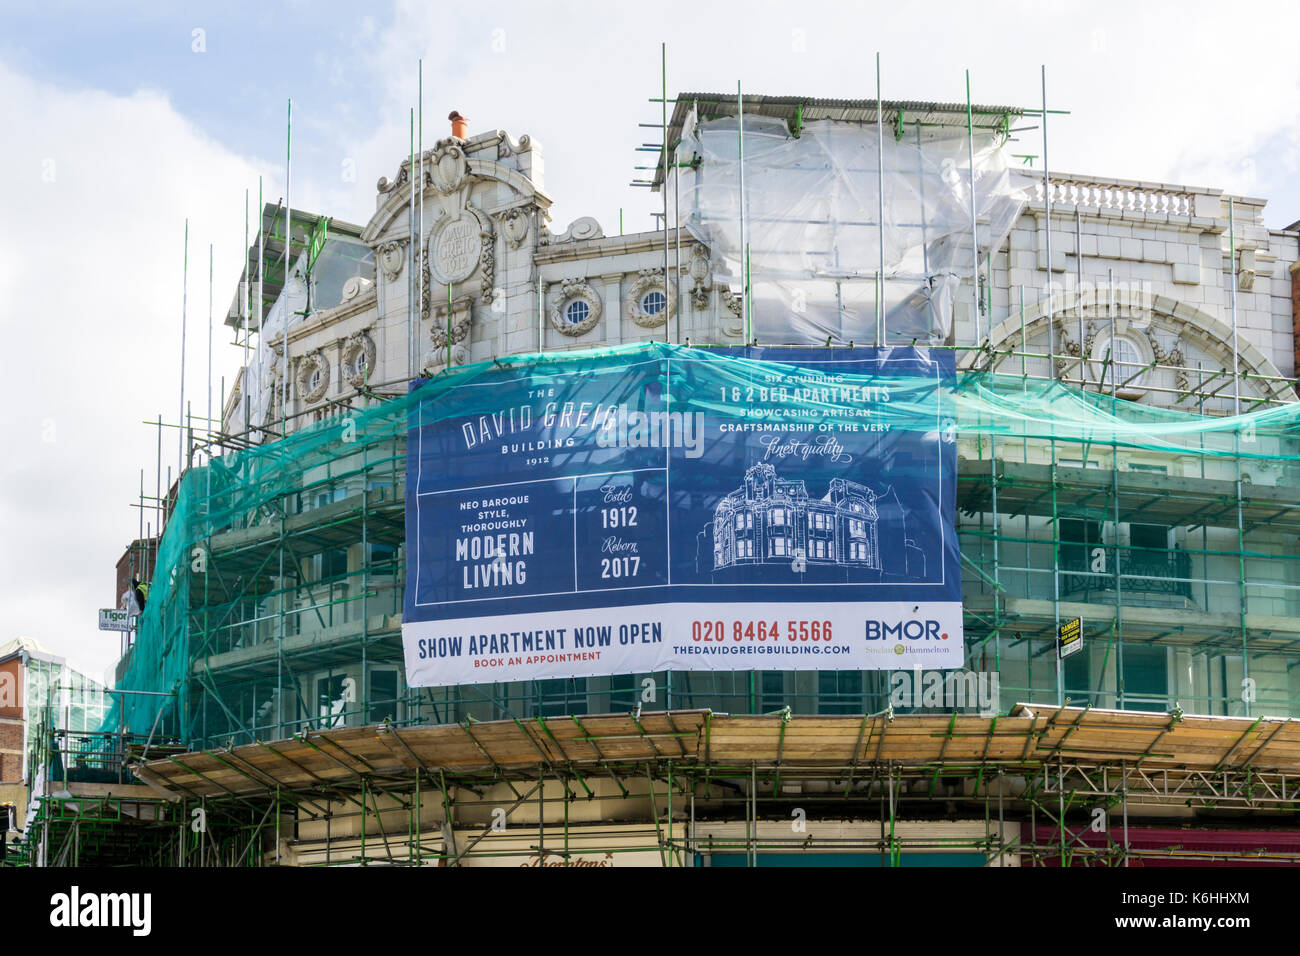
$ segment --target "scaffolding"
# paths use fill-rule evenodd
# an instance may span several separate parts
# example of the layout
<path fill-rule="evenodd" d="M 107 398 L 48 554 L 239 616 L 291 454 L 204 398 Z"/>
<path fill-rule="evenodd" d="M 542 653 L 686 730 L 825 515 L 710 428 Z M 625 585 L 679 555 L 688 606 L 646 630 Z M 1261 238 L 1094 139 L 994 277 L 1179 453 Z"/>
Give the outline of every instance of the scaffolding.
<path fill-rule="evenodd" d="M 1140 304 L 1114 295 L 1062 304 L 1043 292 L 1047 344 L 1030 347 L 1023 289 L 1002 325 L 1020 323 L 1019 342 L 994 349 L 987 331 L 996 324 L 972 191 L 967 281 L 976 342 L 949 337 L 931 346 L 958 353 L 958 517 L 968 671 L 997 676 L 996 712 L 1007 718 L 1023 700 L 1036 712 L 1117 710 L 1175 725 L 1185 713 L 1251 721 L 1300 716 L 1300 449 L 1293 380 L 1243 368 L 1237 350 L 1238 258 L 1229 201 L 1226 286 L 1232 299 L 1232 368 L 1192 367 L 1172 353 L 1141 363 L 1114 352 L 1114 323 Z M 405 576 L 405 448 L 410 400 L 404 380 L 360 386 L 352 397 L 291 415 L 283 402 L 274 432 L 255 425 L 236 434 L 189 426 L 191 467 L 168 503 L 153 598 L 123 686 L 175 695 L 124 700 L 112 724 L 232 764 L 269 787 L 265 774 L 230 759 L 231 750 L 358 731 L 403 735 L 443 725 L 461 728 L 470 741 L 490 722 L 529 728 L 635 711 L 643 722 L 678 713 L 782 716 L 782 729 L 805 719 L 854 714 L 872 734 L 881 714 L 968 719 L 942 704 L 895 707 L 891 672 L 673 672 L 430 689 L 405 686 L 400 631 Z M 1065 824 L 1079 800 L 1126 803 L 1141 789 L 1148 805 L 1273 807 L 1292 813 L 1294 784 L 1246 766 L 1220 774 L 1216 767 L 1158 780 L 1146 772 L 1147 754 L 1130 767 L 1077 759 L 1063 751 L 1032 766 L 980 762 L 965 768 L 901 757 L 861 763 L 872 799 L 913 801 L 927 779 L 931 804 L 952 799 L 940 780 L 973 779 L 989 820 L 987 774 L 1023 776 L 1020 808 L 1056 827 L 1056 841 L 1009 842 L 1000 828 L 993 858 L 1014 851 L 1035 862 L 1127 859 L 1141 850 L 1094 846 Z M 240 840 L 202 850 L 214 860 L 252 862 L 258 834 L 299 814 L 309 821 L 360 820 L 362 851 L 345 860 L 460 860 L 439 838 L 413 837 L 403 858 L 366 826 L 405 813 L 411 834 L 423 834 L 419 783 L 467 809 L 485 788 L 507 786 L 519 808 L 558 785 L 566 807 L 588 784 L 542 754 L 529 770 L 502 772 L 487 750 L 491 774 L 454 779 L 432 762 L 404 782 L 377 779 L 358 762 L 327 797 L 275 783 L 275 798 L 189 787 L 181 798 L 234 806 Z M 843 779 L 844 765 L 796 777 L 780 758 L 718 767 L 661 752 L 630 768 L 597 758 L 595 772 L 623 798 L 692 800 L 724 776 L 746 807 L 743 853 L 780 845 L 759 839 L 759 803 L 786 806 L 781 784 Z M 838 104 L 761 97 L 720 103 L 666 97 L 654 184 L 664 189 L 663 270 L 682 227 L 668 231 L 667 170 L 697 169 L 699 158 L 678 156 L 689 110 L 730 107 L 788 119 L 796 137 L 817 110 L 839 110 Z M 968 134 L 1010 135 L 1013 120 L 1038 117 L 1044 125 L 1044 165 L 1036 212 L 1069 223 L 1070 184 L 1051 179 L 1045 163 L 1047 105 L 1041 111 L 964 105 Z M 261 277 L 268 261 L 320 254 L 326 222 L 294 212 L 293 229 L 277 233 L 275 208 L 268 205 L 270 245 L 255 270 L 263 306 L 275 306 L 284 275 Z M 907 112 L 918 139 L 934 113 L 951 114 L 956 105 L 877 101 L 861 105 L 855 119 L 903 138 Z M 441 373 L 448 378 L 581 358 L 573 352 L 515 356 Z M 749 342 L 753 307 L 747 227 L 742 219 L 739 310 Z M 1188 216 L 1187 198 L 1155 189 L 1115 200 Z M 1060 625 L 1080 618 L 1085 650 L 1063 661 L 1055 651 Z M 659 849 L 680 862 L 700 847 L 663 834 L 664 816 L 653 813 Z M 1172 383 L 1143 385 L 1179 411 L 1126 400 L 1144 372 Z M 1097 368 L 1083 330 L 1090 321 L 1113 338 Z M 876 306 L 877 342 L 891 340 L 882 292 Z M 894 858 L 901 850 L 892 834 L 871 845 Z M 247 301 L 231 314 L 249 335 Z M 204 843 L 168 846 L 182 859 Z"/>
<path fill-rule="evenodd" d="M 1300 568 L 1293 542 L 1300 529 L 1296 404 L 1278 404 L 1238 417 L 1195 416 L 1126 402 L 1108 393 L 1041 379 L 967 369 L 957 389 L 959 538 L 962 549 L 968 669 L 998 675 L 1002 709 L 1019 700 L 1202 714 L 1290 716 L 1300 712 Z M 400 628 L 405 573 L 404 482 L 408 398 L 386 400 L 370 392 L 278 442 L 239 448 L 218 434 L 208 463 L 187 472 L 158 557 L 159 575 L 142 628 L 153 645 L 135 649 L 122 688 L 179 695 L 128 698 L 123 729 L 202 746 L 281 738 L 298 732 L 391 720 L 399 726 L 626 710 L 700 708 L 731 713 L 872 713 L 890 706 L 889 672 L 683 672 L 426 689 L 403 685 Z M 1086 651 L 1061 663 L 1054 652 L 1057 627 L 1073 617 L 1082 618 Z M 570 352 L 501 360 L 520 367 L 545 368 L 591 354 Z M 611 351 L 622 360 L 679 347 L 656 343 Z M 452 374 L 486 375 L 499 361 Z"/>
<path fill-rule="evenodd" d="M 387 724 L 295 734 L 291 739 L 159 756 L 131 746 L 124 756 L 151 797 L 49 799 L 36 826 L 36 854 L 49 864 L 127 861 L 181 866 L 352 865 L 608 865 L 616 854 L 653 866 L 758 865 L 792 853 L 874 856 L 881 866 L 903 866 L 912 854 L 965 854 L 993 866 L 1121 866 L 1208 861 L 1290 866 L 1300 862 L 1300 841 L 1262 826 L 1221 846 L 1206 837 L 1247 810 L 1265 825 L 1293 825 L 1300 808 L 1300 721 L 1199 717 L 1020 706 L 1001 716 L 880 714 L 836 717 L 745 716 L 689 711 L 559 717 L 407 728 Z M 1199 817 L 1171 838 L 1154 839 L 1134 821 L 1169 807 L 1189 808 Z"/>
<path fill-rule="evenodd" d="M 888 866 L 912 852 L 968 852 L 1029 865 L 1128 865 L 1129 860 L 1300 860 L 1262 844 L 1237 852 L 1096 843 L 1088 813 L 1253 811 L 1260 821 L 1294 821 L 1296 782 L 1288 765 L 1254 759 L 1289 740 L 1297 711 L 1297 555 L 1286 543 L 1300 533 L 1296 404 L 1275 404 L 1238 417 L 1196 416 L 1126 402 L 1104 389 L 967 368 L 951 400 L 960 427 L 957 501 L 963 566 L 967 669 L 997 676 L 992 718 L 971 717 L 942 700 L 895 707 L 896 674 L 885 672 L 679 672 L 431 689 L 404 686 L 400 626 L 404 582 L 405 440 L 415 399 L 366 394 L 280 442 L 240 448 L 216 435 L 209 464 L 187 471 L 158 557 L 173 586 L 158 585 L 141 632 L 146 668 L 126 675 L 124 687 L 165 693 L 127 697 L 106 724 L 173 747 L 163 768 L 136 749 L 138 778 L 180 800 L 184 813 L 158 803 L 152 854 L 169 862 L 252 865 L 286 854 L 307 863 L 465 863 L 464 853 L 514 859 L 541 846 L 538 866 L 576 854 L 652 852 L 673 865 L 739 852 L 746 862 L 792 849 L 878 853 Z M 529 809 L 533 835 L 505 844 L 492 829 L 467 851 L 439 828 L 437 814 L 544 804 L 549 783 L 553 816 Z M 815 801 L 819 814 L 875 815 L 881 835 L 792 840 L 782 821 L 828 781 L 852 781 L 833 802 Z M 1157 744 L 1189 720 L 1221 721 L 1233 737 L 1209 766 L 1167 765 L 1171 754 Z M 1089 717 L 1113 710 L 1147 733 L 1146 744 L 1120 758 L 1065 745 Z M 855 760 L 810 768 L 793 761 L 789 731 L 833 716 Z M 709 726 L 745 714 L 774 730 L 775 750 L 763 759 L 720 760 Z M 641 801 L 649 818 L 560 830 L 577 800 Z M 989 823 L 990 831 L 944 844 L 919 823 L 958 807 Z M 410 737 L 450 729 L 477 764 L 467 775 L 438 746 L 425 755 Z M 63 798 L 47 801 L 54 843 L 80 854 L 81 836 Z M 489 744 L 488 727 L 529 739 L 529 767 L 510 766 Z M 1059 622 L 1081 617 L 1087 650 L 1062 662 L 1055 653 Z M 941 730 L 900 736 L 912 752 L 886 753 L 889 725 L 938 719 Z M 356 739 L 406 753 L 410 763 L 391 778 Z M 714 820 L 711 836 L 694 841 L 667 802 Z M 1019 716 L 1020 763 L 992 753 L 1011 716 Z M 631 361 L 678 348 L 659 343 L 609 350 L 611 359 Z M 591 725 L 631 711 L 631 731 L 600 739 Z M 503 360 L 523 369 L 585 358 L 572 352 Z M 578 729 L 594 764 L 579 766 L 559 726 Z M 199 838 L 185 827 L 197 807 L 218 836 Z M 628 764 L 616 749 L 631 740 L 653 748 Z M 1133 535 L 1133 525 L 1165 528 L 1165 544 Z M 983 748 L 974 762 L 957 749 L 967 733 Z M 573 837 L 583 850 L 545 850 L 545 842 Z M 86 806 L 97 819 L 122 815 L 112 803 Z M 309 753 L 329 764 L 329 774 L 302 761 Z M 990 779 L 1017 778 L 1014 796 Z M 451 374 L 487 375 L 499 362 Z M 936 739 L 947 749 L 921 760 Z"/>

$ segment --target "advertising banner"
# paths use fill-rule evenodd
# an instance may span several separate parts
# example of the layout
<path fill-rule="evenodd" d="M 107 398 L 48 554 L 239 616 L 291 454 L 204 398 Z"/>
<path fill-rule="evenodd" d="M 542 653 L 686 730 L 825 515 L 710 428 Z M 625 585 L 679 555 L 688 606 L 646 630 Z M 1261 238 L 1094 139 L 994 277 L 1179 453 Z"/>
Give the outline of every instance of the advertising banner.
<path fill-rule="evenodd" d="M 963 664 L 960 568 L 954 521 L 956 465 L 955 426 L 943 403 L 955 377 L 951 352 L 916 348 L 816 350 L 704 350 L 662 345 L 488 368 L 418 385 L 431 394 L 412 409 L 407 451 L 407 583 L 402 631 L 409 686 L 427 686 L 678 670 L 941 669 Z"/>

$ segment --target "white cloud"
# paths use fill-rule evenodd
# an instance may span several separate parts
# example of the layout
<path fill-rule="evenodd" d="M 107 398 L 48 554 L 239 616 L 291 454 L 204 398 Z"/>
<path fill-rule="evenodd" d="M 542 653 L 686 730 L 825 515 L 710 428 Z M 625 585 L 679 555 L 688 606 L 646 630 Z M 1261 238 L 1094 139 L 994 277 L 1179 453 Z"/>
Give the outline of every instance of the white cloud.
<path fill-rule="evenodd" d="M 1246 31 L 1240 9 L 1205 1 L 1166 4 L 1121 2 L 867 3 L 826 2 L 711 4 L 673 0 L 649 6 L 586 2 L 498 5 L 489 10 L 439 7 L 403 0 L 392 23 L 356 48 L 389 105 L 370 138 L 357 146 L 368 188 L 379 175 L 389 175 L 408 148 L 408 108 L 416 103 L 416 58 L 425 59 L 425 145 L 445 134 L 447 110 L 456 108 L 472 117 L 471 130 L 504 128 L 514 136 L 527 132 L 543 145 L 557 228 L 582 215 L 595 215 L 611 233 L 624 207 L 629 230 L 649 228 L 657 198 L 628 186 L 635 164 L 652 164 L 654 154 L 633 152 L 641 142 L 658 143 L 658 131 L 637 124 L 658 122 L 661 40 L 667 41 L 668 91 L 733 92 L 739 79 L 750 93 L 869 98 L 875 95 L 874 53 L 881 51 L 885 98 L 962 102 L 965 98 L 964 70 L 970 69 L 975 102 L 1037 109 L 1042 101 L 1040 65 L 1047 65 L 1048 108 L 1071 111 L 1048 118 L 1051 167 L 1072 173 L 1206 185 L 1252 194 L 1267 188 L 1278 196 L 1268 218 L 1276 226 L 1300 216 L 1300 195 L 1281 177 L 1258 178 L 1249 159 L 1281 132 L 1300 130 L 1300 79 L 1292 52 L 1300 10 L 1285 4 L 1255 3 Z M 1016 151 L 1042 156 L 1041 129 L 1023 132 Z M 1019 125 L 1038 127 L 1036 116 Z"/>
<path fill-rule="evenodd" d="M 254 179 L 254 165 L 205 137 L 154 91 L 119 97 L 92 90 L 61 90 L 17 73 L 0 62 L 0 95 L 7 104 L 8 143 L 0 155 L 0 221 L 0 299 L 7 352 L 0 409 L 4 454 L 0 458 L 0 523 L 8 539 L 0 553 L 4 638 L 27 634 L 99 675 L 118 653 L 117 634 L 97 631 L 96 608 L 115 605 L 113 564 L 137 529 L 136 511 L 128 506 L 139 494 L 139 467 L 147 467 L 147 494 L 153 494 L 156 435 L 141 423 L 161 412 L 169 422 L 177 419 L 184 219 L 191 218 L 187 390 L 197 414 L 206 413 L 208 242 L 216 243 L 214 393 L 221 374 L 231 375 L 237 354 L 220 326 L 239 267 L 237 239 L 243 239 L 243 186 Z M 175 429 L 163 436 L 164 467 L 178 463 Z"/>

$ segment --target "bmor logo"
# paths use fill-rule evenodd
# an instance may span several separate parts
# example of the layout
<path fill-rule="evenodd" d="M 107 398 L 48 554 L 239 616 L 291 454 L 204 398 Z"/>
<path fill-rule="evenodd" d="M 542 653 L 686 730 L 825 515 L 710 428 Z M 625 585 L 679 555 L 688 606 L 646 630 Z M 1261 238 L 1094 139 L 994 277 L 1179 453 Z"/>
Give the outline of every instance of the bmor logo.
<path fill-rule="evenodd" d="M 949 640 L 948 632 L 941 630 L 941 622 L 931 619 L 926 620 L 914 619 L 890 623 L 885 621 L 868 619 L 865 623 L 867 640 Z"/>

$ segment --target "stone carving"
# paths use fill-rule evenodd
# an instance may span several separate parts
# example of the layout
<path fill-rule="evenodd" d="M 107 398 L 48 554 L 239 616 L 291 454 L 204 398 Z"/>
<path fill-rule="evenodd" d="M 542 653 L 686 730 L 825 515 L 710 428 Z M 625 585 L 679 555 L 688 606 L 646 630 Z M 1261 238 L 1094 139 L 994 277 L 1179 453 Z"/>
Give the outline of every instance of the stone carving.
<path fill-rule="evenodd" d="M 322 399 L 329 390 L 330 382 L 330 363 L 320 349 L 308 354 L 298 361 L 297 373 L 295 382 L 304 403 L 313 403 Z"/>
<path fill-rule="evenodd" d="M 734 325 L 723 324 L 722 329 L 725 334 L 731 337 L 741 337 L 743 333 L 743 302 L 741 297 L 733 293 L 729 287 L 723 286 L 721 290 L 721 298 L 723 306 L 738 320 Z"/>
<path fill-rule="evenodd" d="M 463 364 L 469 359 L 468 346 L 471 342 L 472 318 L 472 296 L 465 295 L 457 298 L 451 304 L 450 318 L 445 304 L 435 311 L 429 335 L 432 347 L 424 358 L 424 370 L 431 373 L 447 367 L 449 350 L 452 366 Z"/>
<path fill-rule="evenodd" d="M 361 276 L 352 276 L 346 280 L 343 286 L 341 296 L 344 303 L 348 302 L 364 295 L 372 290 L 374 286 L 373 281 Z"/>
<path fill-rule="evenodd" d="M 397 178 L 391 181 L 386 177 L 381 177 L 377 183 L 377 191 L 381 193 L 389 192 L 396 188 L 405 184 L 410 181 L 410 165 L 409 160 L 401 165 Z"/>
<path fill-rule="evenodd" d="M 597 220 L 591 217 L 581 217 L 572 222 L 564 233 L 557 236 L 547 233 L 542 237 L 541 244 L 557 244 L 569 242 L 603 238 L 604 234 Z"/>
<path fill-rule="evenodd" d="M 481 228 L 476 217 L 467 209 L 454 216 L 442 217 L 430 233 L 428 246 L 430 263 L 434 277 L 441 284 L 449 284 L 462 281 L 470 276 L 477 267 L 482 250 Z"/>
<path fill-rule="evenodd" d="M 691 303 L 698 312 L 707 308 L 709 295 L 712 287 L 708 250 L 701 244 L 693 245 L 689 271 L 694 283 L 690 291 Z"/>
<path fill-rule="evenodd" d="M 1090 356 L 1094 354 L 1093 352 L 1097 334 L 1096 326 L 1091 321 L 1087 324 L 1083 348 L 1083 354 Z"/>
<path fill-rule="evenodd" d="M 443 195 L 453 192 L 462 186 L 470 175 L 468 160 L 457 139 L 451 138 L 437 142 L 431 152 L 426 166 L 429 183 Z"/>
<path fill-rule="evenodd" d="M 495 243 L 491 232 L 485 232 L 482 237 L 482 249 L 479 260 L 479 265 L 481 277 L 480 284 L 480 290 L 482 301 L 486 303 L 492 303 L 495 292 L 494 286 L 495 264 Z"/>
<path fill-rule="evenodd" d="M 493 295 L 495 264 L 494 233 L 491 218 L 472 206 L 467 206 L 455 216 L 441 215 L 430 234 L 425 255 L 427 274 L 442 285 L 450 285 L 468 278 L 478 268 L 481 272 L 480 288 L 484 301 L 491 302 Z M 428 303 L 422 303 L 422 315 L 428 316 Z"/>
<path fill-rule="evenodd" d="M 508 134 L 503 133 L 501 139 L 498 144 L 497 155 L 498 160 L 506 158 L 521 152 L 527 152 L 531 147 L 531 141 L 529 135 L 526 134 L 522 135 L 517 143 L 512 143 Z"/>
<path fill-rule="evenodd" d="M 557 300 L 549 314 L 552 327 L 564 335 L 573 336 L 580 336 L 594 328 L 599 321 L 602 311 L 602 301 L 585 279 L 569 279 L 551 288 L 551 293 Z M 585 303 L 587 307 L 587 315 L 579 322 L 571 322 L 567 315 L 568 306 L 575 301 Z"/>
<path fill-rule="evenodd" d="M 644 328 L 656 328 L 662 326 L 674 312 L 675 298 L 671 286 L 666 286 L 662 272 L 655 269 L 643 269 L 629 287 L 626 297 L 628 315 L 636 324 Z M 647 312 L 642 305 L 642 299 L 647 293 L 656 291 L 662 293 L 665 298 L 664 307 L 656 312 Z"/>
<path fill-rule="evenodd" d="M 390 282 L 394 281 L 400 273 L 405 263 L 407 239 L 397 239 L 382 243 L 377 249 L 377 256 L 378 264 L 386 280 Z"/>
<path fill-rule="evenodd" d="M 283 377 L 282 363 L 283 359 L 283 350 L 279 345 L 271 344 L 271 359 L 269 365 L 270 376 L 269 389 L 270 393 L 263 419 L 263 424 L 268 424 L 281 418 L 283 404 L 283 389 L 282 385 Z"/>
<path fill-rule="evenodd" d="M 501 226 L 501 231 L 511 248 L 519 248 L 527 238 L 529 230 L 529 218 L 525 210 L 519 207 L 513 207 L 498 214 L 497 218 Z"/>
<path fill-rule="evenodd" d="M 342 350 L 342 370 L 346 381 L 351 385 L 358 388 L 362 387 L 374 369 L 377 356 L 377 346 L 367 331 L 360 331 L 353 334 L 344 342 Z"/>
<path fill-rule="evenodd" d="M 1145 332 L 1146 338 L 1152 349 L 1153 356 L 1159 365 L 1165 365 L 1176 366 L 1175 373 L 1175 384 L 1178 389 L 1186 392 L 1190 388 L 1188 372 L 1184 367 L 1185 359 L 1181 346 L 1181 342 L 1176 339 L 1171 349 L 1167 351 L 1163 348 L 1152 329 L 1148 328 Z"/>
<path fill-rule="evenodd" d="M 432 279 L 429 261 L 429 255 L 427 247 L 420 252 L 421 263 L 420 264 L 422 280 L 421 301 L 420 307 L 422 320 L 426 320 L 430 317 Z"/>
<path fill-rule="evenodd" d="M 1058 322 L 1056 325 L 1058 342 L 1057 355 L 1066 355 L 1076 358 L 1082 358 L 1082 354 L 1080 344 L 1071 338 L 1067 329 L 1063 323 Z M 1057 380 L 1065 378 L 1068 360 L 1064 358 L 1057 358 L 1055 363 L 1056 367 Z M 1081 378 L 1085 377 L 1081 373 Z"/>

